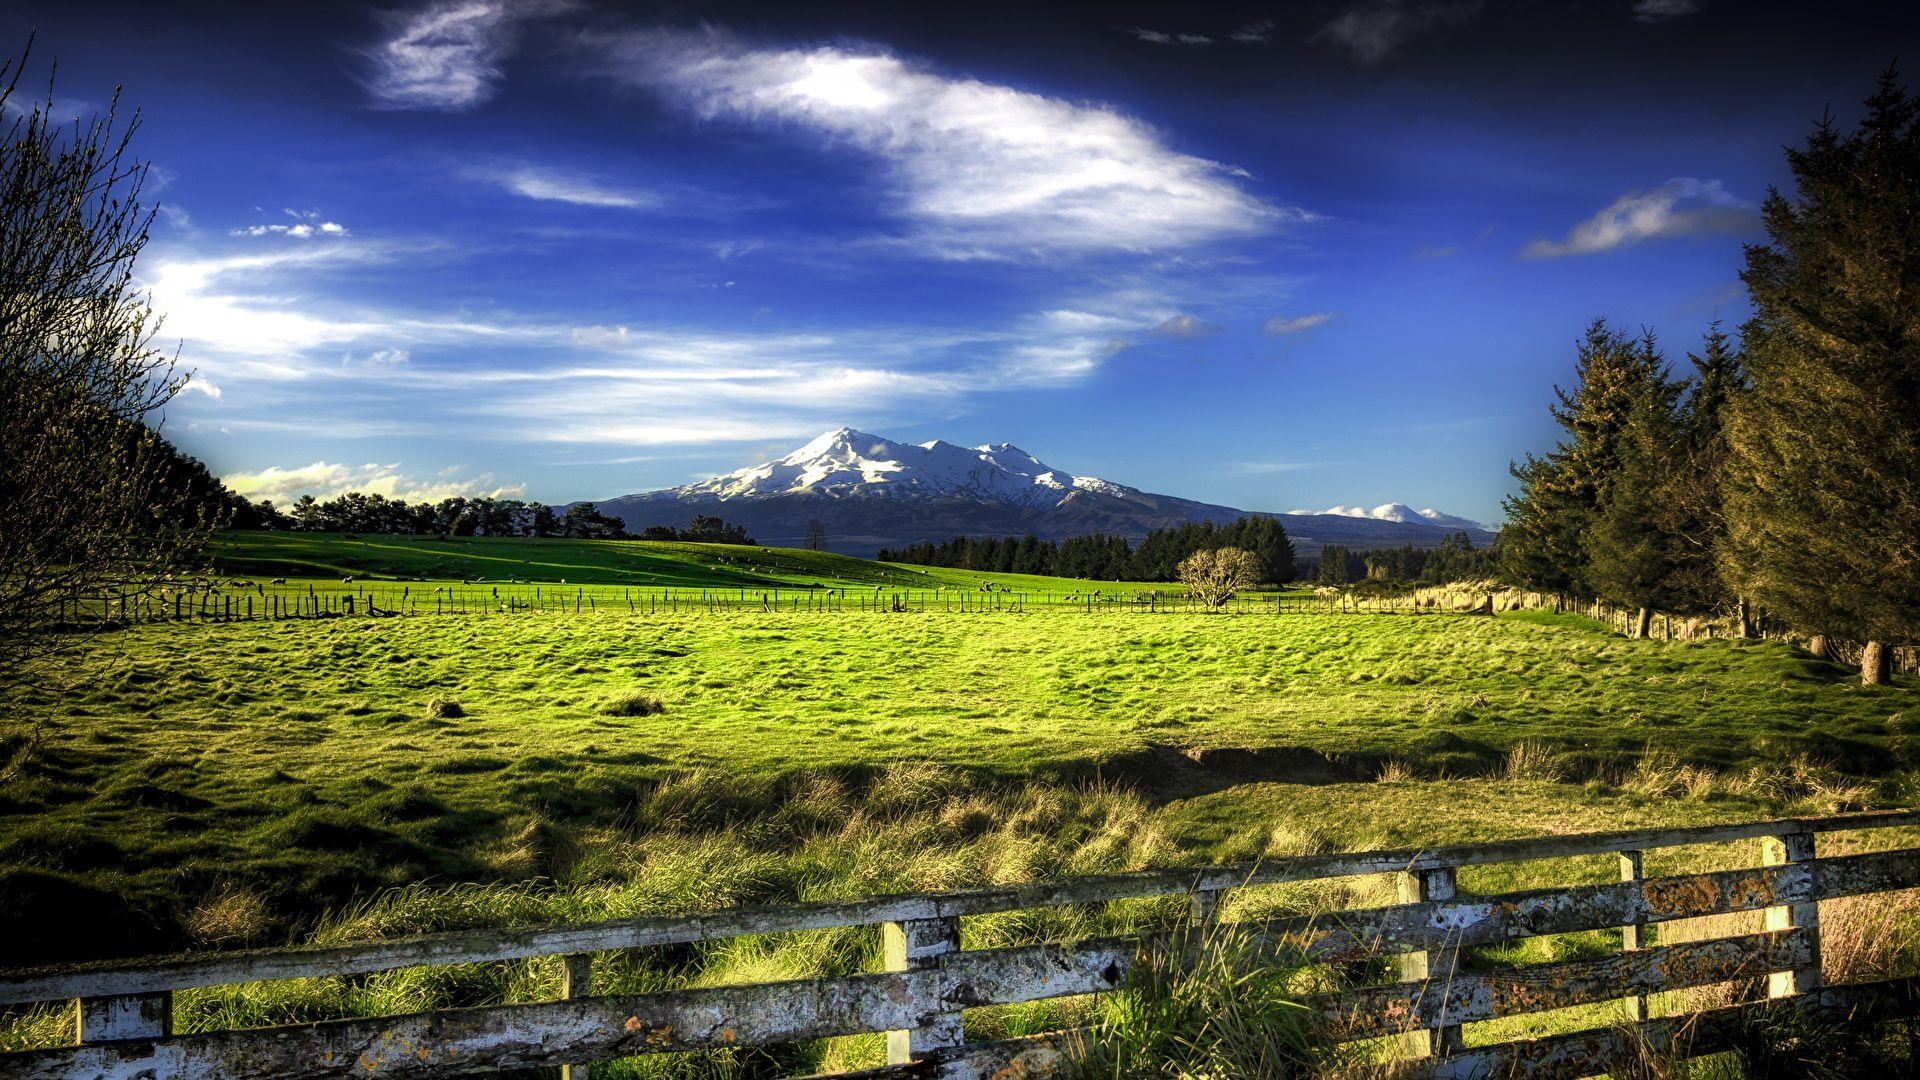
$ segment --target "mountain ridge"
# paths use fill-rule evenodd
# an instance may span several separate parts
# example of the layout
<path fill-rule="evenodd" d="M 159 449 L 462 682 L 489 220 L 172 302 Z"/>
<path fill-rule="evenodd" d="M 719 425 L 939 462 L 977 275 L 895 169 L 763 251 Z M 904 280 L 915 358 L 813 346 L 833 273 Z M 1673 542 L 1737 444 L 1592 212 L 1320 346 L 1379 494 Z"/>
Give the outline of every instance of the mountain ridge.
<path fill-rule="evenodd" d="M 844 427 L 825 432 L 782 457 L 680 487 L 636 493 L 596 502 L 600 512 L 622 519 L 632 532 L 654 524 L 684 528 L 697 515 L 718 515 L 747 528 L 762 544 L 800 547 L 810 521 L 820 520 L 832 551 L 865 555 L 926 540 L 939 541 L 957 535 L 996 536 L 1033 534 L 1050 541 L 1097 532 L 1138 540 L 1148 532 L 1198 521 L 1223 524 L 1253 512 L 1283 520 L 1299 554 L 1310 556 L 1329 543 L 1361 549 L 1413 545 L 1427 548 L 1464 529 L 1476 543 L 1490 543 L 1494 535 L 1476 525 L 1444 525 L 1396 503 L 1417 521 L 1333 513 L 1284 514 L 1253 511 L 1154 493 L 1052 467 L 1010 442 L 966 447 L 938 439 L 910 444 Z M 1467 521 L 1433 512 L 1450 523 Z"/>

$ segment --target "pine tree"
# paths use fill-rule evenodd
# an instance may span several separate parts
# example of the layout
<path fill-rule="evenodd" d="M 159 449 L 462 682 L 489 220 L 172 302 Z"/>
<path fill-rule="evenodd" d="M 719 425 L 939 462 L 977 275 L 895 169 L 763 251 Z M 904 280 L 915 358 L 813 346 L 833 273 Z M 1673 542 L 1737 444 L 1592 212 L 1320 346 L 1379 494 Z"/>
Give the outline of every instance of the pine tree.
<path fill-rule="evenodd" d="M 1596 318 L 1578 346 L 1575 388 L 1570 391 L 1556 387 L 1552 414 L 1568 435 L 1544 457 L 1530 456 L 1510 468 L 1522 488 L 1505 502 L 1509 522 L 1503 531 L 1502 570 L 1512 581 L 1535 590 L 1593 595 L 1589 544 L 1595 521 L 1620 463 L 1623 439 L 1638 409 L 1668 383 L 1662 360 L 1650 334 L 1636 340 Z"/>
<path fill-rule="evenodd" d="M 1677 530 L 1680 524 L 1667 510 L 1666 496 L 1676 470 L 1684 465 L 1685 449 L 1680 421 L 1674 412 L 1678 386 L 1663 378 L 1648 387 L 1648 394 L 1638 403 L 1616 446 L 1616 462 L 1586 537 L 1588 573 L 1597 594 L 1611 601 L 1639 609 L 1631 636 L 1646 637 L 1652 609 L 1672 610 L 1681 604 L 1676 575 L 1685 545 Z"/>
<path fill-rule="evenodd" d="M 1725 541 L 1726 525 L 1720 490 L 1728 453 L 1725 425 L 1729 405 L 1748 388 L 1741 353 L 1715 321 L 1704 336 L 1702 353 L 1688 355 L 1695 372 L 1679 414 L 1681 454 L 1663 490 L 1659 511 L 1675 543 L 1667 606 L 1675 612 L 1704 615 L 1723 608 L 1730 598 L 1718 557 Z"/>
<path fill-rule="evenodd" d="M 1728 529 L 1726 560 L 1731 576 L 1763 606 L 1811 634 L 1841 634 L 1863 641 L 1862 681 L 1886 681 L 1889 643 L 1920 638 L 1920 387 L 1920 202 L 1920 107 L 1889 70 L 1883 77 L 1857 130 L 1843 135 L 1828 118 L 1817 125 L 1804 147 L 1786 152 L 1797 190 L 1793 199 L 1773 190 L 1762 208 L 1771 243 L 1748 246 L 1744 278 L 1757 312 L 1743 333 L 1752 391 L 1735 398 L 1727 423 L 1730 456 L 1723 493 Z"/>

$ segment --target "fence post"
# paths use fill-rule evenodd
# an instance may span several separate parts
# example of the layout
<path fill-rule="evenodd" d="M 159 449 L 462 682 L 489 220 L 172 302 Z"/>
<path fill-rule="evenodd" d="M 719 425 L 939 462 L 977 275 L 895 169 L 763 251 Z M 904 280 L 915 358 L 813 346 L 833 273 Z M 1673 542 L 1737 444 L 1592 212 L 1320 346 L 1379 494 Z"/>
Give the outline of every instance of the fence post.
<path fill-rule="evenodd" d="M 1451 947 L 1402 954 L 1399 959 L 1401 981 L 1426 983 L 1421 996 L 1435 995 L 1434 999 L 1443 1002 L 1458 964 L 1459 950 Z M 1451 900 L 1457 896 L 1456 867 L 1441 867 L 1432 869 L 1407 871 L 1399 875 L 1398 894 L 1402 904 Z M 1430 1028 L 1418 1028 L 1406 1034 L 1407 1051 L 1417 1057 L 1441 1056 L 1457 1051 L 1463 1047 L 1461 1027 L 1456 1024 Z"/>
<path fill-rule="evenodd" d="M 1809 966 L 1789 971 L 1770 973 L 1768 981 L 1768 998 L 1781 998 L 1809 993 L 1819 988 L 1821 980 L 1818 903 L 1815 899 L 1802 902 L 1766 908 L 1764 928 L 1769 931 L 1802 928 L 1807 930 L 1812 943 L 1812 957 Z M 1772 866 L 1811 862 L 1815 856 L 1814 833 L 1802 831 L 1763 838 L 1763 863 Z"/>
<path fill-rule="evenodd" d="M 1195 927 L 1202 929 L 1209 927 L 1216 921 L 1223 890 L 1204 888 L 1197 888 L 1190 894 L 1190 908 L 1192 921 Z"/>
<path fill-rule="evenodd" d="M 1625 882 L 1644 882 L 1644 852 L 1637 850 L 1619 852 L 1620 881 Z M 1644 919 L 1637 919 L 1622 928 L 1622 947 L 1625 952 L 1638 951 L 1648 946 Z M 1638 1022 L 1648 1019 L 1648 996 L 1642 992 L 1627 1000 L 1629 1019 Z"/>
<path fill-rule="evenodd" d="M 592 993 L 591 979 L 592 963 L 592 954 L 572 954 L 562 956 L 563 966 L 563 976 L 560 996 L 562 1000 L 589 997 Z M 589 1066 L 583 1063 L 561 1065 L 561 1080 L 586 1080 L 589 1074 Z"/>
<path fill-rule="evenodd" d="M 882 923 L 884 966 L 887 971 L 908 972 L 940 967 L 946 957 L 959 949 L 959 921 L 957 917 L 946 917 Z M 922 1024 L 914 1029 L 887 1032 L 887 1064 L 905 1064 L 932 1050 L 958 1047 L 965 1044 L 961 1011 L 924 1015 Z"/>
<path fill-rule="evenodd" d="M 76 1041 L 85 1044 L 134 1040 L 164 1039 L 172 1035 L 172 995 L 169 990 L 155 993 L 95 998 L 76 998 Z"/>

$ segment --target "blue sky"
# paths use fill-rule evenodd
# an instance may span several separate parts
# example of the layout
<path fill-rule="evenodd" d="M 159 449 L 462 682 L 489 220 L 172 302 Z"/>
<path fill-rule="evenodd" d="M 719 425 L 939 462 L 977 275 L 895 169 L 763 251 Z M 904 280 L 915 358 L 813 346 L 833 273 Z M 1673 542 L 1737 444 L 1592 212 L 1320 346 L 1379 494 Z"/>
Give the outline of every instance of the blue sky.
<path fill-rule="evenodd" d="M 1488 0 L 1038 8 L 1016 5 L 597 4 L 585 0 L 218 6 L 29 3 L 0 16 L 10 53 L 37 30 L 29 86 L 58 59 L 57 108 L 84 112 L 124 86 L 162 210 L 138 270 L 195 380 L 169 410 L 166 431 L 243 492 L 280 499 L 357 487 L 412 498 L 495 491 L 556 502 L 676 485 L 780 454 L 841 423 L 906 441 L 1015 442 L 1057 467 L 1186 497 L 1267 511 L 1403 501 L 1497 522 L 1509 460 L 1552 443 L 1546 405 L 1591 317 L 1654 330 L 1678 361 L 1714 317 L 1735 325 L 1748 311 L 1736 276 L 1768 185 L 1787 182 L 1780 146 L 1801 141 L 1826 105 L 1848 122 L 1880 69 L 1915 43 L 1895 5 L 1821 4 L 1817 23 L 1787 7 L 1687 0 L 1500 4 Z"/>

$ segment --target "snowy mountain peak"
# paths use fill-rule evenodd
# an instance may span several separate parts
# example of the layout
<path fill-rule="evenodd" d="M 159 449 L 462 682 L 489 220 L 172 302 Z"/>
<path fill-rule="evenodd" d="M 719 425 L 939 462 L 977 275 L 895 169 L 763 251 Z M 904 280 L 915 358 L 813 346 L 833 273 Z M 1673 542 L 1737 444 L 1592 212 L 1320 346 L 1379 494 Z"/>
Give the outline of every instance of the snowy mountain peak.
<path fill-rule="evenodd" d="M 1297 515 L 1329 515 L 1416 524 L 1427 524 L 1445 528 L 1483 530 L 1485 526 L 1475 521 L 1429 508 L 1417 510 L 1405 503 L 1388 503 L 1373 507 L 1335 505 L 1325 510 L 1311 510 L 1297 509 L 1288 512 Z"/>
<path fill-rule="evenodd" d="M 715 498 L 721 501 L 798 493 L 840 498 L 875 497 L 894 499 L 964 498 L 1024 506 L 1057 505 L 1077 492 L 1090 491 L 1116 495 L 1136 494 L 1135 489 L 1054 469 L 1009 442 L 968 448 L 936 439 L 920 444 L 902 443 L 847 427 L 827 431 L 781 458 L 661 494 Z"/>

